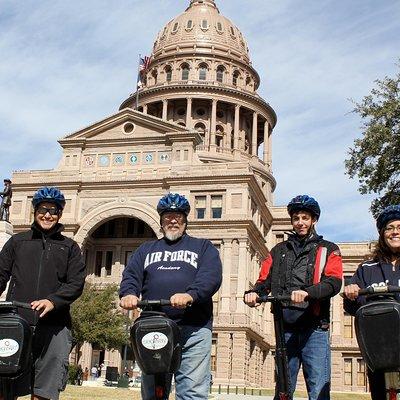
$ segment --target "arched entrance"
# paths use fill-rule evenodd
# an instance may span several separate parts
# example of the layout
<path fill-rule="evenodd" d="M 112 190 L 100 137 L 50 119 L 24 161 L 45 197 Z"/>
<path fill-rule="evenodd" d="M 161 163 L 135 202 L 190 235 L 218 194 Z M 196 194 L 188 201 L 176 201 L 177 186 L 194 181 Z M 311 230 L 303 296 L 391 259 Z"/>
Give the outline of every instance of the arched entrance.
<path fill-rule="evenodd" d="M 84 245 L 84 250 L 88 279 L 92 283 L 119 283 L 121 278 L 123 269 L 126 266 L 131 255 L 141 244 L 148 240 L 157 239 L 154 231 L 143 221 L 137 218 L 131 217 L 117 217 L 106 221 L 93 230 L 93 231 L 86 239 Z"/>
<path fill-rule="evenodd" d="M 87 282 L 101 286 L 109 284 L 120 284 L 123 270 L 127 264 L 132 253 L 145 241 L 157 239 L 156 233 L 158 214 L 150 215 L 146 213 L 145 206 L 140 210 L 134 210 L 119 206 L 109 209 L 97 210 L 96 214 L 86 217 L 75 237 L 81 243 L 87 270 Z M 92 347 L 88 342 L 82 348 L 81 366 L 90 368 L 94 365 L 104 365 L 102 373 L 105 373 L 105 366 L 117 366 L 121 371 L 127 366 L 130 371 L 133 364 L 133 355 L 128 347 L 112 351 Z"/>

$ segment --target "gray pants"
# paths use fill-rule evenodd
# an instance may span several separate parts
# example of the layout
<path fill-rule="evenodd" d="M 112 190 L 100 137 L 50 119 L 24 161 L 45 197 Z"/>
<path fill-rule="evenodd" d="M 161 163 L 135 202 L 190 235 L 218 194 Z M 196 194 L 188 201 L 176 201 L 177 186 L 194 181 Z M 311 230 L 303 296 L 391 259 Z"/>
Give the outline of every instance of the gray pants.
<path fill-rule="evenodd" d="M 72 339 L 71 332 L 68 328 L 42 325 L 39 324 L 35 330 L 32 346 L 32 364 L 31 369 L 15 380 L 14 388 L 16 396 L 24 396 L 32 393 L 46 399 L 58 400 L 60 392 L 64 390 L 68 379 L 68 360 L 72 345 Z M 2 386 L 0 380 L 0 393 L 3 394 Z"/>

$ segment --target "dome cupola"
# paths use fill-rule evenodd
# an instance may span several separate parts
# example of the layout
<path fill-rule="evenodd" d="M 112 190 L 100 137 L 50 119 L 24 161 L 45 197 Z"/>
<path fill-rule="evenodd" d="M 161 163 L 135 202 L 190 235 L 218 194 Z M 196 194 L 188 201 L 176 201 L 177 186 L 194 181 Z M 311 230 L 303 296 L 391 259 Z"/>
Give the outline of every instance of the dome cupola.
<path fill-rule="evenodd" d="M 167 23 L 165 27 L 159 32 L 153 47 L 153 60 L 167 56 L 176 51 L 183 52 L 188 52 L 198 54 L 204 52 L 224 56 L 249 64 L 250 62 L 248 46 L 240 30 L 227 18 L 221 15 L 217 6 L 214 0 L 191 0 L 188 8 L 181 14 Z"/>

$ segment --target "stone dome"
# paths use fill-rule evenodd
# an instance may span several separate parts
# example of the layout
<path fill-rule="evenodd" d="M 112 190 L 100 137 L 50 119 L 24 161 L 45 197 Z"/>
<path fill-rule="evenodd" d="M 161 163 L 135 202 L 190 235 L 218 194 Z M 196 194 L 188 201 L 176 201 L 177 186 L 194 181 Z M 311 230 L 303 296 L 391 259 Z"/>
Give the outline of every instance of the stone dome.
<path fill-rule="evenodd" d="M 250 63 L 249 52 L 247 44 L 240 30 L 227 18 L 221 15 L 217 6 L 214 0 L 191 0 L 188 8 L 181 14 L 169 22 L 159 33 L 154 44 L 153 51 L 153 61 L 166 56 L 179 49 L 182 53 L 186 49 L 193 54 L 193 50 L 197 53 L 218 53 L 248 64 Z"/>

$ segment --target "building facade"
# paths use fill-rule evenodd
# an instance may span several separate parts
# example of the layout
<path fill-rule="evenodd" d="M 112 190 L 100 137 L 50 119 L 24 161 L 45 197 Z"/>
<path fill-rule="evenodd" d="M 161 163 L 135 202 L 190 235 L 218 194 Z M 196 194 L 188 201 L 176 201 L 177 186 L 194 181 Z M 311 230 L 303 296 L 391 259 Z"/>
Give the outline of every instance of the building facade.
<path fill-rule="evenodd" d="M 159 222 L 156 206 L 160 197 L 168 192 L 178 192 L 185 195 L 192 205 L 188 228 L 191 235 L 210 239 L 219 250 L 223 264 L 223 284 L 215 298 L 212 366 L 214 383 L 267 387 L 274 387 L 273 364 L 273 325 L 269 307 L 250 309 L 242 301 L 243 294 L 257 279 L 260 262 L 277 242 L 284 240 L 291 223 L 284 207 L 274 207 L 273 194 L 276 184 L 272 173 L 271 140 L 277 116 L 271 106 L 256 93 L 260 83 L 259 75 L 252 66 L 246 41 L 237 27 L 220 13 L 214 0 L 191 0 L 186 10 L 167 24 L 156 37 L 149 65 L 144 73 L 140 90 L 124 100 L 116 113 L 58 140 L 64 151 L 58 166 L 52 170 L 15 172 L 12 178 L 14 191 L 11 220 L 15 232 L 28 229 L 32 219 L 31 199 L 33 192 L 43 185 L 58 186 L 68 199 L 63 215 L 66 232 L 82 246 L 88 270 L 87 281 L 96 284 L 119 283 L 123 269 L 133 251 L 144 241 L 160 237 Z M 365 390 L 365 368 L 358 351 L 349 317 L 344 315 L 339 296 L 332 302 L 333 390 Z M 120 367 L 122 351 L 107 351 L 85 344 L 80 362 L 84 366 L 103 363 Z M 340 246 L 344 255 L 346 274 L 350 274 L 369 249 L 369 244 L 347 243 Z"/>

